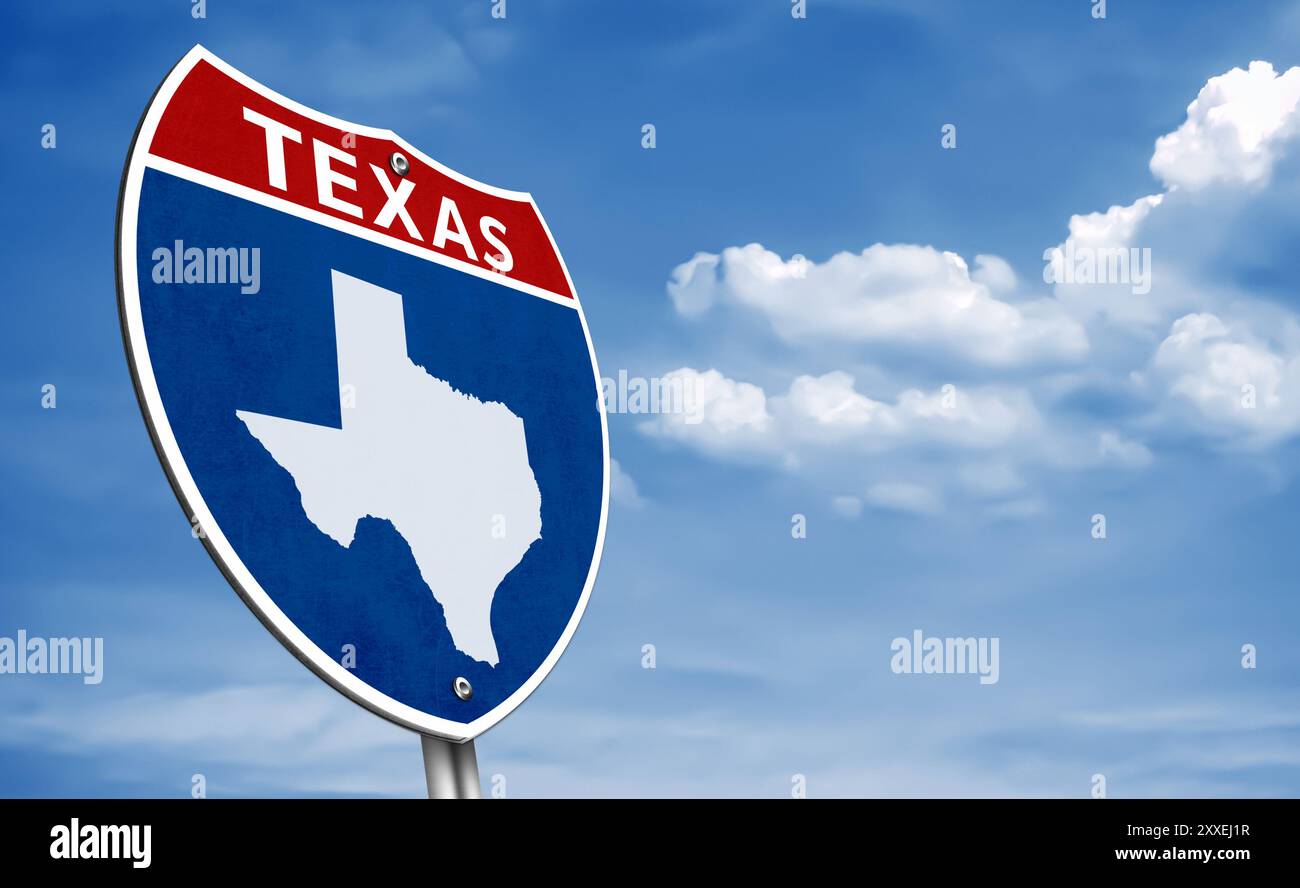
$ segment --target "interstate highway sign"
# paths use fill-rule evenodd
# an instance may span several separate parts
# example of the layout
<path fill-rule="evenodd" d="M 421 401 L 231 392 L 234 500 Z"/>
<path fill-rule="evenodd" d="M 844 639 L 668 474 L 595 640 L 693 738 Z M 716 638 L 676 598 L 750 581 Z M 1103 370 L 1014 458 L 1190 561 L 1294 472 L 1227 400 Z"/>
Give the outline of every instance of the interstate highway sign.
<path fill-rule="evenodd" d="M 171 70 L 143 115 L 125 167 L 118 221 L 118 287 L 124 340 L 142 411 L 164 468 L 195 532 L 246 604 L 300 660 L 347 697 L 406 727 L 454 741 L 472 739 L 518 706 L 551 670 L 577 627 L 594 583 L 606 523 L 609 483 L 607 430 L 594 352 L 577 294 L 549 231 L 530 195 L 482 185 L 439 164 L 389 131 L 348 124 L 278 95 L 197 46 Z"/>

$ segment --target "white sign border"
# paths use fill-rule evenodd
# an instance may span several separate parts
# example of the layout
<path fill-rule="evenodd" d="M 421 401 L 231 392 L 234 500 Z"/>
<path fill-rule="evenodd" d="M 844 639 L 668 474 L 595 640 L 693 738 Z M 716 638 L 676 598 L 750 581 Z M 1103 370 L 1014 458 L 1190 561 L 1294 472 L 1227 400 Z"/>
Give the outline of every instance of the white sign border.
<path fill-rule="evenodd" d="M 157 89 L 139 123 L 124 166 L 119 198 L 116 245 L 118 303 L 124 344 L 141 411 L 163 468 L 188 518 L 202 528 L 206 550 L 244 602 L 283 645 L 319 677 L 359 705 L 406 728 L 455 742 L 467 742 L 492 727 L 519 706 L 548 675 L 569 643 L 587 607 L 603 551 L 608 514 L 610 486 L 609 435 L 599 369 L 590 333 L 570 275 L 549 229 L 530 194 L 503 190 L 472 180 L 431 159 L 389 130 L 358 126 L 321 113 L 283 97 L 228 65 L 201 45 L 196 45 L 178 62 Z M 601 423 L 603 458 L 602 504 L 597 538 L 587 578 L 576 608 L 556 645 L 524 685 L 488 712 L 465 724 L 433 716 L 393 699 L 364 682 L 322 650 L 281 611 L 243 563 L 213 517 L 189 471 L 166 416 L 149 357 L 140 306 L 137 269 L 137 223 L 144 168 L 163 166 L 147 153 L 162 114 L 179 85 L 200 61 L 205 61 L 252 90 L 297 113 L 358 135 L 393 141 L 407 152 L 457 181 L 493 195 L 530 202 L 559 261 L 579 315 L 590 356 Z M 530 293 L 531 289 L 501 275 L 494 274 L 421 250 L 417 255 Z M 239 196 L 271 206 L 272 197 L 262 202 L 246 191 Z M 351 225 L 348 231 L 365 237 L 365 230 Z M 368 238 L 392 247 L 380 235 Z M 546 293 L 533 293 L 559 302 Z"/>

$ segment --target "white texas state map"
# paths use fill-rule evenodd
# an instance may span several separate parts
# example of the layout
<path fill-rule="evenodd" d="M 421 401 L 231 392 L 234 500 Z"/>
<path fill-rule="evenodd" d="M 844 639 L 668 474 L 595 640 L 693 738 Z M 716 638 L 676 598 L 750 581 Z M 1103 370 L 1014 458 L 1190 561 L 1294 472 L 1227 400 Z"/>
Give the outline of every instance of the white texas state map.
<path fill-rule="evenodd" d="M 316 527 L 344 547 L 351 546 L 359 519 L 368 516 L 389 520 L 410 547 L 422 579 L 442 607 L 453 644 L 468 656 L 495 666 L 500 660 L 490 621 L 492 602 L 498 585 L 541 535 L 540 492 L 529 464 L 523 421 L 500 402 L 484 402 L 458 391 L 411 361 L 407 355 L 402 295 L 333 270 L 332 281 L 340 384 L 353 395 L 350 406 L 341 398 L 342 428 L 338 429 L 239 410 L 235 414 L 297 485 L 305 514 Z"/>

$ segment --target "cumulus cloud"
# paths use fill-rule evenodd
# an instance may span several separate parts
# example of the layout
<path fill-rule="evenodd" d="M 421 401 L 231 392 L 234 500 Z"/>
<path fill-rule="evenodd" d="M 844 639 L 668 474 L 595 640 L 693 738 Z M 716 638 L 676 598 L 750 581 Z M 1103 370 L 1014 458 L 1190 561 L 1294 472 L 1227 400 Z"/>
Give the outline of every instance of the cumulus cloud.
<path fill-rule="evenodd" d="M 796 256 L 788 260 L 756 243 L 741 247 L 728 247 L 719 254 L 699 253 L 674 269 L 666 289 L 678 313 L 696 319 L 721 304 L 760 314 L 782 340 L 802 344 L 822 342 L 875 343 L 930 349 L 980 364 L 1009 365 L 1048 360 L 1075 360 L 1087 353 L 1088 343 L 1083 328 L 1046 299 L 1012 304 L 992 295 L 1015 286 L 1015 276 L 1005 261 L 993 256 L 979 256 L 974 277 L 961 256 L 927 246 L 875 244 L 858 253 L 840 252 L 821 264 Z"/>
<path fill-rule="evenodd" d="M 1153 247 L 1143 228 L 1150 215 L 1165 202 L 1166 194 L 1144 196 L 1128 205 L 1112 205 L 1106 211 L 1072 215 L 1068 223 L 1068 235 L 1064 242 L 1043 252 L 1044 282 L 1053 284 L 1056 299 L 1063 310 L 1084 323 L 1097 319 L 1125 326 L 1150 326 L 1167 322 L 1167 299 L 1184 300 L 1188 294 L 1163 285 L 1153 293 L 1154 286 L 1167 283 L 1169 253 Z M 1161 263 L 1160 278 L 1157 282 L 1154 266 L 1157 259 Z"/>
<path fill-rule="evenodd" d="M 645 501 L 640 494 L 635 480 L 621 466 L 618 460 L 611 459 L 610 495 L 614 503 L 637 511 L 644 507 Z"/>
<path fill-rule="evenodd" d="M 1002 293 L 1012 293 L 1017 287 L 1017 276 L 1008 262 L 1000 257 L 986 254 L 977 254 L 975 258 L 976 269 L 971 275 L 972 280 L 987 287 L 991 292 Z"/>
<path fill-rule="evenodd" d="M 762 388 L 750 383 L 736 381 L 713 369 L 702 372 L 685 366 L 662 376 L 665 385 L 680 385 L 684 392 L 689 392 L 690 413 L 661 413 L 643 422 L 641 427 L 646 433 L 691 443 L 706 451 L 729 453 L 771 450 L 774 420 L 768 411 L 766 395 Z"/>
<path fill-rule="evenodd" d="M 1300 99 L 1300 67 L 1294 67 L 1279 76 L 1269 62 L 1253 61 L 1245 71 L 1239 67 L 1209 79 L 1187 110 L 1187 119 L 1176 131 L 1158 138 L 1150 165 L 1151 171 L 1169 187 L 1202 188 L 1216 182 L 1254 186 L 1267 183 L 1282 147 L 1296 136 L 1297 127 L 1297 104 Z"/>
<path fill-rule="evenodd" d="M 1242 330 L 1233 330 L 1215 314 L 1197 313 L 1178 318 L 1152 358 L 1149 369 L 1149 378 L 1192 411 L 1191 418 L 1199 430 L 1218 437 L 1242 435 L 1249 441 L 1260 444 L 1295 435 L 1300 429 L 1300 355 L 1296 350 L 1282 351 Z"/>
<path fill-rule="evenodd" d="M 691 259 L 678 265 L 672 270 L 667 290 L 677 312 L 684 317 L 693 318 L 702 315 L 712 308 L 717 298 L 717 282 L 720 259 L 719 255 L 698 251 Z"/>
<path fill-rule="evenodd" d="M 1152 461 L 1152 455 L 1149 449 L 1139 441 L 1126 438 L 1116 430 L 1104 429 L 1096 434 L 1096 464 L 1109 464 L 1133 468 L 1145 466 Z"/>
<path fill-rule="evenodd" d="M 922 245 L 881 243 L 814 263 L 798 255 L 786 259 L 757 243 L 698 253 L 673 269 L 666 290 L 679 317 L 723 327 L 736 315 L 759 319 L 817 374 L 794 367 L 769 391 L 714 370 L 677 370 L 697 379 L 703 398 L 704 420 L 691 427 L 680 417 L 655 417 L 642 430 L 717 455 L 768 459 L 786 469 L 808 471 L 825 462 L 853 470 L 857 485 L 845 485 L 833 470 L 822 479 L 840 515 L 867 506 L 929 514 L 959 503 L 975 503 L 991 518 L 1029 518 L 1046 508 L 1040 491 L 1051 471 L 1108 468 L 1141 469 L 1157 458 L 1148 443 L 1194 432 L 1262 447 L 1300 433 L 1300 320 L 1286 303 L 1248 282 L 1273 280 L 1290 259 L 1296 187 L 1288 171 L 1300 168 L 1300 67 L 1279 74 L 1266 62 L 1208 78 L 1176 130 L 1158 138 L 1149 165 L 1164 190 L 1068 218 L 1064 241 L 1042 252 L 1043 282 L 1019 280 L 1009 262 L 991 253 L 977 253 L 970 267 L 959 254 Z M 856 346 L 873 364 L 827 372 L 826 360 L 854 356 Z M 958 387 L 946 391 L 941 377 L 952 372 Z"/>
<path fill-rule="evenodd" d="M 769 394 L 755 384 L 731 379 L 715 369 L 680 368 L 667 375 L 696 390 L 699 421 L 692 422 L 686 414 L 663 413 L 644 419 L 639 429 L 646 435 L 688 446 L 713 457 L 767 464 L 839 486 L 840 496 L 831 502 L 837 513 L 851 518 L 865 503 L 873 507 L 928 515 L 941 512 L 947 489 L 985 503 L 1023 495 L 1026 486 L 1021 469 L 1029 467 L 1076 470 L 1107 466 L 1117 469 L 1142 468 L 1153 458 L 1144 444 L 1113 429 L 1078 428 L 1067 420 L 1046 421 L 1028 391 L 1022 387 L 946 385 L 934 390 L 904 389 L 889 400 L 877 399 L 859 389 L 853 376 L 843 371 L 794 377 L 785 393 Z M 843 495 L 846 479 L 865 485 Z M 924 486 L 903 476 L 925 476 Z M 1015 509 L 1007 509 L 998 516 L 1011 517 Z"/>
<path fill-rule="evenodd" d="M 1190 433 L 1227 444 L 1264 447 L 1300 433 L 1294 381 L 1300 321 L 1284 297 L 1280 270 L 1289 267 L 1295 235 L 1296 169 L 1300 167 L 1297 133 L 1300 127 L 1300 67 L 1279 74 L 1265 61 L 1209 78 L 1188 108 L 1185 122 L 1157 140 L 1149 167 L 1168 189 L 1101 212 L 1072 215 L 1065 242 L 1044 252 L 1044 276 L 1061 308 L 1086 326 L 1091 349 L 1088 366 L 1094 388 L 1113 399 L 1134 399 L 1130 430 L 1167 439 Z M 1149 292 L 1109 280 L 1063 280 L 1061 273 L 1072 257 L 1088 252 L 1146 262 Z M 1153 458 L 1146 446 L 1110 428 L 1095 434 L 1096 450 L 1103 459 L 1141 466 Z"/>
<path fill-rule="evenodd" d="M 1002 446 L 1018 436 L 1032 434 L 1042 425 L 1032 401 L 1025 392 L 988 389 L 957 390 L 953 385 L 929 392 L 905 389 L 891 402 L 878 401 L 857 390 L 853 376 L 843 371 L 832 371 L 820 376 L 798 375 L 785 393 L 769 398 L 761 387 L 727 377 L 715 369 L 679 368 L 664 378 L 682 380 L 687 391 L 694 391 L 697 421 L 684 414 L 660 414 L 643 422 L 642 430 L 648 434 L 690 443 L 708 452 L 752 451 L 797 457 L 818 448 L 881 451 L 925 442 L 970 449 L 984 449 Z"/>
<path fill-rule="evenodd" d="M 1293 198 L 1269 187 L 1278 164 L 1294 154 L 1300 122 L 1300 67 L 1278 75 L 1270 63 L 1257 61 L 1209 79 L 1187 109 L 1186 119 L 1175 131 L 1158 137 L 1149 167 L 1168 189 L 1101 212 L 1072 215 L 1065 242 L 1044 252 L 1044 279 L 1055 284 L 1054 293 L 1064 311 L 1086 324 L 1095 353 L 1098 342 L 1118 331 L 1139 330 L 1145 335 L 1160 335 L 1174 319 L 1189 313 L 1222 312 L 1248 294 L 1237 292 L 1236 281 L 1226 280 L 1242 252 L 1259 248 L 1249 235 L 1260 219 L 1285 217 Z M 1077 256 L 1086 261 L 1141 263 L 1146 253 L 1146 278 L 1138 288 L 1098 275 L 1096 280 L 1075 281 L 1063 273 Z"/>
<path fill-rule="evenodd" d="M 805 374 L 794 379 L 787 394 L 773 401 L 773 409 L 791 439 L 824 442 L 852 439 L 868 447 L 879 448 L 922 442 L 939 442 L 961 448 L 986 448 L 1000 446 L 1020 433 L 1031 433 L 1041 422 L 1030 398 L 1020 390 L 1002 393 L 990 390 L 958 391 L 955 385 L 929 392 L 913 389 L 903 390 L 893 403 L 878 402 L 856 390 L 854 378 L 844 371 L 833 371 L 816 377 Z"/>
<path fill-rule="evenodd" d="M 1136 230 L 1154 208 L 1162 203 L 1165 195 L 1157 194 L 1143 197 L 1128 206 L 1114 205 L 1104 212 L 1071 215 L 1068 226 L 1070 240 L 1081 246 L 1126 246 L 1133 243 Z"/>

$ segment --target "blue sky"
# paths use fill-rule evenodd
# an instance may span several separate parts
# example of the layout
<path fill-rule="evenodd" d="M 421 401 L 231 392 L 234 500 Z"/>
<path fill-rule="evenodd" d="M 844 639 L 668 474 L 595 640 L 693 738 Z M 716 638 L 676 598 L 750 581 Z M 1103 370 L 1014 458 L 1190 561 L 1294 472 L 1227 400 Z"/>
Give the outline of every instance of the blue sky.
<path fill-rule="evenodd" d="M 807 20 L 792 20 L 785 2 L 611 4 L 510 0 L 504 22 L 483 2 L 393 5 L 209 3 L 206 21 L 171 3 L 11 4 L 2 30 L 10 319 L 1 333 L 0 634 L 103 635 L 106 678 L 0 675 L 0 795 L 189 795 L 191 774 L 204 773 L 210 795 L 420 795 L 419 740 L 357 708 L 313 678 L 258 624 L 195 542 L 158 465 L 135 403 L 118 331 L 111 245 L 120 168 L 141 109 L 170 66 L 197 41 L 275 90 L 340 118 L 390 128 L 461 173 L 536 196 L 579 288 L 604 374 L 689 375 L 706 395 L 703 423 L 685 426 L 678 417 L 611 416 L 611 448 L 626 479 L 613 504 L 600 580 L 575 641 L 541 690 L 477 744 L 484 782 L 503 774 L 508 795 L 790 795 L 792 774 L 806 775 L 809 796 L 1087 796 L 1100 772 L 1111 796 L 1300 794 L 1300 769 L 1294 576 L 1300 387 L 1300 312 L 1290 278 L 1300 226 L 1297 204 L 1300 3 L 1254 3 L 1248 17 L 1218 3 L 1113 2 L 1099 21 L 1088 3 L 809 2 Z M 890 641 L 920 628 L 932 636 L 998 636 L 1001 680 L 893 674 Z M 1152 289 L 1045 283 L 1043 251 L 1066 243 L 1152 250 Z M 40 409 L 44 384 L 58 385 L 58 409 Z M 42 124 L 57 125 L 57 149 L 40 148 Z M 1258 647 L 1258 669 L 1240 667 L 1245 643 Z M 657 669 L 641 669 L 642 645 L 656 645 Z M 791 538 L 792 515 L 807 516 L 807 539 Z M 941 126 L 957 126 L 957 148 L 940 147 Z M 641 149 L 642 124 L 656 125 L 657 147 Z M 1256 386 L 1257 407 L 1241 407 L 1240 385 Z M 1091 516 L 1106 515 L 1107 539 L 1093 539 Z"/>

